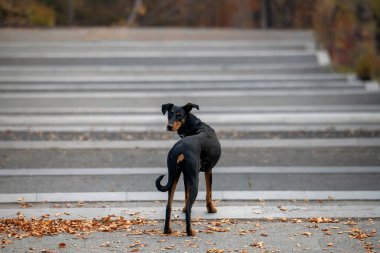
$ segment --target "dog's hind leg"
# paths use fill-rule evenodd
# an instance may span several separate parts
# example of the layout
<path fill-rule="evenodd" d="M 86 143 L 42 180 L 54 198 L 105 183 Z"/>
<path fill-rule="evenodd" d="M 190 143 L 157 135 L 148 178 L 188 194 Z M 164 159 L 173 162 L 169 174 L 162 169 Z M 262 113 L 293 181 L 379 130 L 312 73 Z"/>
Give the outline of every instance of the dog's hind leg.
<path fill-rule="evenodd" d="M 214 206 L 212 200 L 212 171 L 210 170 L 206 170 L 208 171 L 205 171 L 206 190 L 206 206 L 209 214 L 210 213 L 216 213 L 217 211 L 217 210 Z"/>
<path fill-rule="evenodd" d="M 189 196 L 185 205 L 186 209 L 185 214 L 186 212 L 186 232 L 188 236 L 193 236 L 195 235 L 195 231 L 191 228 L 191 209 L 194 203 L 198 193 L 198 183 L 199 179 L 198 177 L 198 173 L 195 173 L 195 175 L 184 175 L 186 182 L 187 180 L 187 185 L 186 194 Z"/>
<path fill-rule="evenodd" d="M 172 233 L 171 226 L 171 218 L 172 204 L 175 190 L 180 176 L 181 172 L 180 170 L 177 170 L 172 186 L 169 190 L 168 193 L 168 201 L 166 209 L 166 215 L 165 219 L 164 232 L 165 234 L 169 234 Z"/>
<path fill-rule="evenodd" d="M 187 187 L 188 189 L 188 185 L 186 179 L 185 181 L 185 176 L 184 178 L 183 182 L 184 180 L 185 192 L 185 199 L 184 206 L 182 210 L 183 213 L 186 213 L 187 205 L 189 197 L 188 191 Z"/>

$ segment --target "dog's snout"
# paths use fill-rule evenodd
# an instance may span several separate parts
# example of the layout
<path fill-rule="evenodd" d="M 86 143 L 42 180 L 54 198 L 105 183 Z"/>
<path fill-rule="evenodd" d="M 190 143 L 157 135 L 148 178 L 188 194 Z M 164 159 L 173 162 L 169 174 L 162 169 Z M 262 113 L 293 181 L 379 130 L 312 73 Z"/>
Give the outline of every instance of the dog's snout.
<path fill-rule="evenodd" d="M 172 124 L 168 124 L 167 126 L 167 130 L 170 131 L 173 129 L 173 125 Z"/>

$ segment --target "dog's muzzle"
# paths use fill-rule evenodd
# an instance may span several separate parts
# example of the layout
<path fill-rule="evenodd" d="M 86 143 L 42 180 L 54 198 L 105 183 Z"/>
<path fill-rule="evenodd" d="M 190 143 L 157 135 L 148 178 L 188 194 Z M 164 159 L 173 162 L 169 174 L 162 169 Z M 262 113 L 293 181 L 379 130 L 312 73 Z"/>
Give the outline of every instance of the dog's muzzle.
<path fill-rule="evenodd" d="M 173 127 L 173 125 L 172 124 L 168 124 L 167 126 L 167 130 L 170 131 L 172 131 Z"/>

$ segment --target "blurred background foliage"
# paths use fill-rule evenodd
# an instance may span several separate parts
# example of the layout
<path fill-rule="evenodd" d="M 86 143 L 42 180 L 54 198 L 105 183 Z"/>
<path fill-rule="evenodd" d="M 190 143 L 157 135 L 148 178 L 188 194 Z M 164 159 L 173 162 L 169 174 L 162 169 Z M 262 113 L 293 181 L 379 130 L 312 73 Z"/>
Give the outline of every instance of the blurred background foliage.
<path fill-rule="evenodd" d="M 314 29 L 317 39 L 321 46 L 328 49 L 335 65 L 341 71 L 356 71 L 359 77 L 365 80 L 375 77 L 380 79 L 380 0 L 204 0 L 200 1 L 190 0 L 0 0 L 0 27 L 43 27 L 66 26 L 164 26 L 211 27 L 256 28 L 283 29 Z"/>

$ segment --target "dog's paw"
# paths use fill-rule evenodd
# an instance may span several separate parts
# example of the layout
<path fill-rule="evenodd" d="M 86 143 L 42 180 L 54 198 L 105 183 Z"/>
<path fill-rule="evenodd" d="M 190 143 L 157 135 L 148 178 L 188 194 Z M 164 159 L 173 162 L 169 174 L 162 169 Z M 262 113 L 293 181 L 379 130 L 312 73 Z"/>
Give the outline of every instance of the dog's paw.
<path fill-rule="evenodd" d="M 196 234 L 195 230 L 191 229 L 187 231 L 187 236 L 195 236 Z"/>
<path fill-rule="evenodd" d="M 211 206 L 207 206 L 208 213 L 217 213 L 217 209 L 215 207 Z"/>
<path fill-rule="evenodd" d="M 172 229 L 170 228 L 165 228 L 164 230 L 164 234 L 171 234 L 172 233 Z"/>

